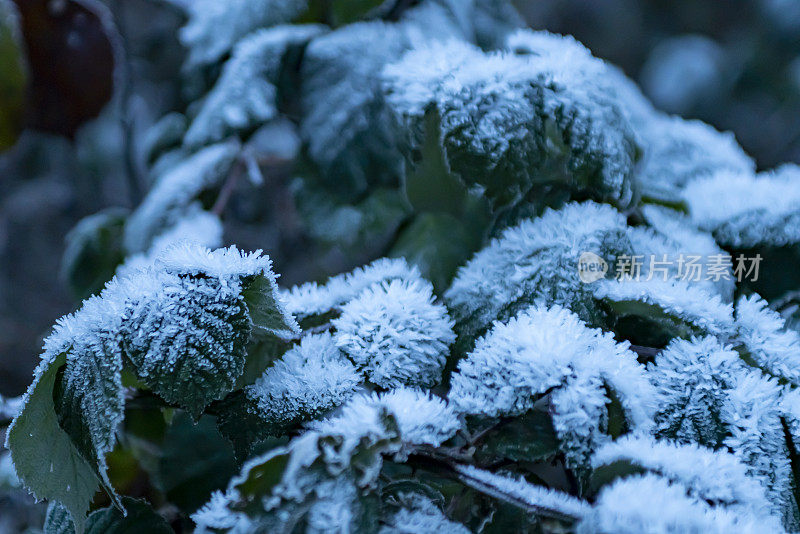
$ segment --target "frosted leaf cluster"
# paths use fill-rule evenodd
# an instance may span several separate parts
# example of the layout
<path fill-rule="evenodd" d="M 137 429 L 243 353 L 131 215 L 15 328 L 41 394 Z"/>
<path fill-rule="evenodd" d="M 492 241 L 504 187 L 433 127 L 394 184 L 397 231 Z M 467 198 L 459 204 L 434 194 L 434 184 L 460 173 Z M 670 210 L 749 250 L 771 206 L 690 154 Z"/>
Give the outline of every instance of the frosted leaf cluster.
<path fill-rule="evenodd" d="M 453 325 L 443 305 L 435 303 L 431 284 L 421 280 L 395 280 L 370 286 L 342 307 L 340 316 L 331 322 L 336 330 L 335 338 L 337 344 L 359 368 L 364 370 L 370 381 L 382 387 L 390 388 L 404 385 L 429 387 L 439 383 L 445 365 L 449 346 L 456 338 L 452 330 Z"/>
<path fill-rule="evenodd" d="M 536 201 L 540 190 L 556 188 L 587 193 L 600 200 L 607 199 L 626 207 L 633 198 L 632 180 L 638 149 L 632 132 L 621 110 L 614 101 L 588 84 L 573 83 L 582 76 L 568 68 L 569 62 L 555 61 L 548 55 L 497 53 L 486 54 L 455 40 L 444 45 L 427 45 L 406 55 L 401 62 L 386 69 L 384 84 L 389 100 L 401 116 L 418 117 L 427 109 L 434 108 L 441 119 L 441 140 L 448 167 L 469 186 L 479 186 L 497 206 L 516 205 L 525 199 Z"/>
<path fill-rule="evenodd" d="M 562 307 L 530 307 L 505 323 L 498 322 L 486 336 L 479 339 L 474 349 L 459 365 L 451 380 L 450 401 L 463 413 L 493 417 L 518 415 L 530 410 L 541 396 L 548 394 L 554 428 L 561 441 L 568 463 L 574 467 L 585 466 L 591 453 L 608 439 L 609 405 L 618 401 L 631 428 L 645 430 L 649 428 L 654 407 L 655 395 L 642 367 L 624 344 L 617 344 L 611 335 L 588 327 L 574 314 Z"/>
<path fill-rule="evenodd" d="M 797 165 L 760 173 L 730 133 L 657 111 L 631 80 L 572 38 L 517 28 L 521 20 L 503 0 L 431 0 L 381 3 L 358 23 L 340 23 L 339 5 L 330 5 L 332 26 L 290 23 L 315 19 L 319 6 L 293 0 L 173 1 L 190 16 L 179 37 L 188 50 L 184 73 L 192 82 L 187 110 L 161 117 L 142 144 L 152 183 L 144 201 L 131 213 L 85 221 L 86 236 L 111 227 L 117 276 L 75 313 L 58 320 L 26 396 L 11 404 L 0 398 L 0 418 L 15 418 L 6 436 L 12 462 L 0 456 L 0 478 L 13 470 L 36 497 L 50 500 L 53 523 L 80 532 L 100 487 L 120 510 L 130 501 L 114 492 L 107 456 L 119 447 L 156 481 L 159 445 L 122 424 L 126 409 L 139 410 L 177 432 L 168 415 L 180 409 L 232 442 L 218 455 L 243 467 L 192 516 L 199 532 L 454 532 L 541 529 L 587 533 L 654 532 L 780 532 L 800 529 L 797 464 L 800 426 L 800 335 L 755 281 L 736 284 L 731 262 L 734 252 L 792 248 L 799 243 Z M 293 141 L 281 156 L 295 163 L 289 188 L 313 244 L 334 242 L 334 257 L 357 248 L 360 256 L 391 255 L 330 279 L 280 290 L 269 258 L 222 245 L 225 195 L 208 212 L 209 194 L 231 186 L 240 170 L 260 181 L 258 151 L 286 133 Z M 678 280 L 682 254 L 719 259 L 717 278 Z M 664 271 L 644 261 L 637 281 L 622 277 L 625 257 L 668 260 Z M 602 270 L 592 282 L 582 278 L 586 258 Z"/>
<path fill-rule="evenodd" d="M 762 485 L 755 479 L 748 476 L 747 468 L 731 453 L 708 449 L 692 444 L 683 445 L 666 440 L 656 441 L 649 437 L 626 436 L 615 442 L 604 445 L 592 458 L 593 469 L 601 472 L 605 468 L 612 470 L 624 463 L 630 465 L 632 471 L 641 470 L 658 475 L 674 483 L 684 484 L 689 494 L 699 500 L 758 516 L 773 524 L 773 528 L 779 528 L 779 519 L 772 517 L 773 507 L 766 499 Z"/>
<path fill-rule="evenodd" d="M 137 271 L 128 278 L 114 278 L 100 295 L 87 300 L 75 314 L 62 318 L 46 341 L 44 352 L 33 383 L 24 397 L 22 408 L 9 429 L 6 442 L 23 483 L 40 498 L 55 499 L 66 508 L 79 530 L 99 480 L 113 499 L 115 494 L 107 475 L 106 454 L 113 449 L 124 408 L 122 373 L 124 367 L 161 397 L 198 415 L 207 404 L 226 395 L 243 369 L 247 355 L 245 346 L 252 330 L 265 316 L 258 311 L 267 299 L 278 307 L 277 287 L 269 258 L 256 253 L 244 254 L 233 247 L 214 251 L 186 244 L 169 249 L 150 269 Z M 272 314 L 283 319 L 282 330 L 274 324 L 265 324 L 276 332 L 297 329 L 293 319 L 278 308 Z M 256 283 L 260 291 L 249 292 Z"/>

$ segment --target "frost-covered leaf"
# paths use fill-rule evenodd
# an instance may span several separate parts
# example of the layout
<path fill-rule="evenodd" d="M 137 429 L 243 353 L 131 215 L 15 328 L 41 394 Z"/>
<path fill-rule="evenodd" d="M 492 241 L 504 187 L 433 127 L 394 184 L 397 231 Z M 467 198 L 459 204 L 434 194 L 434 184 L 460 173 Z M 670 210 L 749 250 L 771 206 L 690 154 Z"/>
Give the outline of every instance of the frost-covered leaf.
<path fill-rule="evenodd" d="M 313 25 L 281 26 L 257 31 L 240 40 L 233 49 L 231 58 L 225 63 L 222 73 L 214 88 L 205 98 L 184 139 L 185 144 L 191 147 L 197 147 L 220 141 L 231 134 L 247 133 L 278 115 L 277 84 L 284 55 L 290 48 L 301 45 L 324 31 L 323 26 Z"/>
<path fill-rule="evenodd" d="M 606 483 L 613 481 L 604 474 L 618 469 L 624 464 L 631 473 L 654 473 L 674 483 L 682 483 L 690 495 L 705 502 L 761 517 L 775 529 L 780 529 L 780 521 L 771 515 L 774 510 L 765 497 L 763 488 L 759 482 L 749 476 L 745 465 L 739 462 L 733 454 L 725 451 L 715 451 L 690 444 L 683 445 L 669 441 L 656 441 L 648 437 L 625 437 L 601 447 L 592 459 L 595 477 Z"/>
<path fill-rule="evenodd" d="M 196 416 L 212 401 L 222 398 L 232 389 L 236 379 L 243 371 L 246 355 L 246 346 L 250 332 L 250 322 L 246 306 L 237 287 L 228 287 L 219 280 L 187 276 L 166 276 L 149 291 L 128 305 L 122 335 L 125 353 L 133 364 L 138 378 L 166 401 L 186 408 Z"/>
<path fill-rule="evenodd" d="M 122 502 L 127 512 L 124 514 L 114 507 L 99 509 L 90 514 L 86 522 L 84 534 L 123 534 L 135 532 L 146 532 L 150 534 L 174 534 L 174 531 L 163 517 L 156 512 L 147 502 L 129 497 L 123 497 Z M 75 534 L 76 530 L 65 509 L 57 503 L 52 503 L 48 509 L 47 515 L 44 527 L 44 534 Z"/>
<path fill-rule="evenodd" d="M 185 244 L 170 248 L 155 264 L 164 271 L 143 271 L 121 282 L 130 288 L 136 286 L 136 298 L 127 300 L 122 332 L 123 346 L 140 379 L 168 402 L 185 407 L 196 416 L 211 402 L 220 399 L 230 392 L 243 371 L 247 356 L 246 347 L 252 330 L 280 334 L 297 331 L 296 323 L 281 307 L 270 259 L 259 252 L 244 255 L 234 247 L 212 251 L 202 247 Z"/>
<path fill-rule="evenodd" d="M 54 384 L 58 371 L 65 363 L 66 357 L 62 354 L 43 361 L 35 372 L 34 381 L 29 388 L 23 409 L 9 428 L 5 446 L 10 449 L 17 474 L 24 485 L 39 499 L 51 499 L 62 503 L 79 528 L 83 524 L 91 501 L 99 486 L 95 471 L 89 462 L 77 450 L 70 437 L 59 425 L 52 398 Z"/>
<path fill-rule="evenodd" d="M 12 0 L 0 0 L 0 61 L 5 66 L 0 74 L 0 91 L 3 95 L 3 100 L 0 104 L 0 151 L 14 144 L 22 128 L 23 123 L 25 99 L 25 91 L 28 75 L 18 12 Z"/>
<path fill-rule="evenodd" d="M 290 349 L 252 385 L 245 388 L 241 398 L 224 403 L 226 409 L 221 412 L 219 422 L 222 433 L 233 442 L 239 457 L 246 456 L 255 442 L 262 440 L 269 436 L 279 436 L 302 422 L 317 418 L 326 412 L 342 404 L 353 395 L 363 380 L 363 376 L 340 351 L 329 333 L 306 335 L 300 344 Z"/>
<path fill-rule="evenodd" d="M 746 369 L 737 352 L 722 344 L 715 338 L 710 336 L 700 339 L 687 340 L 676 339 L 657 355 L 653 364 L 649 365 L 649 376 L 657 391 L 656 436 L 673 438 L 686 443 L 697 443 L 715 449 L 722 444 L 727 432 L 722 416 L 723 407 L 736 375 Z"/>
<path fill-rule="evenodd" d="M 419 271 L 416 267 L 410 266 L 404 259 L 391 259 L 383 258 L 375 261 L 366 266 L 358 268 L 351 272 L 332 277 L 323 285 L 312 282 L 293 287 L 290 291 L 284 291 L 281 296 L 286 304 L 287 311 L 301 320 L 308 317 L 322 315 L 332 312 L 339 312 L 342 306 L 360 294 L 366 289 L 373 285 L 394 280 L 414 281 L 421 279 Z"/>
<path fill-rule="evenodd" d="M 5 445 L 10 449 L 19 479 L 39 499 L 55 500 L 63 504 L 80 529 L 93 496 L 100 483 L 113 499 L 115 495 L 107 474 L 106 456 L 116 444 L 116 430 L 123 417 L 123 401 L 121 380 L 122 356 L 116 335 L 122 314 L 120 305 L 95 296 L 86 302 L 76 314 L 61 319 L 45 344 L 45 350 L 21 409 L 9 428 Z"/>
<path fill-rule="evenodd" d="M 639 151 L 628 122 L 615 102 L 583 77 L 573 75 L 567 62 L 555 62 L 548 56 L 500 53 L 486 54 L 457 42 L 424 46 L 409 53 L 401 61 L 387 68 L 384 75 L 384 86 L 396 110 L 408 119 L 420 118 L 428 106 L 436 106 L 442 121 L 442 141 L 448 165 L 468 186 L 481 188 L 496 207 L 514 206 L 525 200 L 535 201 L 546 190 L 550 195 L 556 188 L 584 198 L 607 199 L 626 207 L 633 198 L 632 177 Z"/>
<path fill-rule="evenodd" d="M 548 210 L 539 218 L 527 221 L 505 231 L 500 238 L 494 240 L 459 271 L 445 298 L 454 317 L 459 335 L 470 344 L 496 320 L 505 321 L 541 298 L 547 303 L 567 306 L 584 319 L 594 323 L 600 322 L 600 313 L 592 296 L 593 284 L 584 284 L 579 277 L 578 263 L 582 253 L 593 253 L 612 269 L 619 254 L 630 254 L 630 243 L 626 234 L 624 217 L 610 206 L 587 202 L 580 204 L 569 204 L 559 210 Z"/>
<path fill-rule="evenodd" d="M 158 259 L 156 266 L 162 266 L 167 273 L 200 278 L 218 279 L 222 285 L 238 288 L 247 307 L 251 323 L 256 335 L 272 335 L 284 338 L 291 338 L 299 333 L 299 328 L 291 313 L 285 307 L 277 285 L 277 275 L 273 272 L 271 259 L 259 250 L 249 253 L 238 250 L 235 246 L 214 250 L 188 243 L 184 243 L 171 248 Z"/>
<path fill-rule="evenodd" d="M 184 216 L 187 209 L 202 191 L 218 185 L 232 166 L 240 148 L 237 142 L 231 141 L 209 146 L 183 160 L 160 176 L 144 200 L 128 219 L 125 229 L 124 244 L 128 253 L 142 252 L 148 249 L 155 237 Z"/>
<path fill-rule="evenodd" d="M 417 494 L 401 495 L 400 503 L 402 507 L 387 520 L 385 525 L 381 527 L 379 534 L 424 534 L 436 532 L 451 534 L 469 534 L 469 529 L 448 519 L 434 503 L 424 496 Z"/>
<path fill-rule="evenodd" d="M 549 392 L 554 427 L 570 468 L 585 468 L 591 454 L 596 448 L 610 439 L 608 435 L 612 395 L 620 402 L 629 429 L 649 429 L 654 408 L 655 394 L 642 368 L 624 344 L 617 344 L 611 335 L 587 327 L 572 313 L 557 306 L 550 308 L 530 307 L 506 323 L 498 322 L 486 336 L 479 339 L 473 351 L 462 361 L 451 378 L 450 400 L 461 413 L 492 417 L 520 415 L 532 409 L 539 398 Z"/>
<path fill-rule="evenodd" d="M 684 202 L 691 204 L 713 197 L 696 197 L 687 186 L 696 179 L 703 179 L 719 172 L 730 173 L 753 173 L 756 163 L 739 147 L 732 133 L 722 133 L 707 124 L 659 114 L 642 123 L 636 130 L 638 137 L 643 141 L 644 157 L 637 178 L 641 186 L 643 198 L 675 205 Z"/>
<path fill-rule="evenodd" d="M 685 486 L 651 474 L 642 476 L 630 477 L 616 482 L 603 490 L 594 505 L 592 510 L 579 524 L 576 531 L 580 534 L 638 534 L 642 532 L 665 532 L 729 533 L 756 534 L 765 531 L 764 518 L 757 515 L 743 514 L 721 507 L 716 507 L 688 495 Z M 770 532 L 783 532 L 779 528 Z"/>
<path fill-rule="evenodd" d="M 722 170 L 702 179 L 695 180 L 687 185 L 684 195 L 692 219 L 702 228 L 712 232 L 721 245 L 738 249 L 744 249 L 767 246 L 784 246 L 797 244 L 800 240 L 800 167 L 788 164 L 773 171 L 756 174 L 744 171 L 735 172 Z"/>
<path fill-rule="evenodd" d="M 711 292 L 701 285 L 688 281 L 671 279 L 665 280 L 654 277 L 650 280 L 643 276 L 641 280 L 602 280 L 592 284 L 595 298 L 601 301 L 612 318 L 614 330 L 624 338 L 643 345 L 664 346 L 671 338 L 698 336 L 710 334 L 723 336 L 732 334 L 733 328 L 733 308 L 731 304 L 724 303 L 719 295 Z"/>
<path fill-rule="evenodd" d="M 403 385 L 430 387 L 440 382 L 450 344 L 456 339 L 452 329 L 453 325 L 444 306 L 434 302 L 432 287 L 428 282 L 421 280 L 393 280 L 365 288 L 357 297 L 342 306 L 341 315 L 331 322 L 334 327 L 336 343 L 358 367 L 364 371 L 369 381 L 382 387 L 388 388 Z"/>
<path fill-rule="evenodd" d="M 306 0 L 234 0 L 223 5 L 213 0 L 194 0 L 181 6 L 187 10 L 189 18 L 187 25 L 181 29 L 179 36 L 181 43 L 189 49 L 189 55 L 186 62 L 187 69 L 193 69 L 214 63 L 224 57 L 240 39 L 257 29 L 289 22 L 302 13 L 306 6 Z"/>
<path fill-rule="evenodd" d="M 496 474 L 468 465 L 457 465 L 456 470 L 462 481 L 474 488 L 491 496 L 524 508 L 545 516 L 568 520 L 581 519 L 591 512 L 591 508 L 586 502 L 564 493 L 528 483 L 523 477 L 518 478 Z"/>
<path fill-rule="evenodd" d="M 396 185 L 403 174 L 407 134 L 386 104 L 381 88 L 380 72 L 383 66 L 398 59 L 404 51 L 426 39 L 465 38 L 463 29 L 459 27 L 452 12 L 445 4 L 457 6 L 455 2 L 427 1 L 408 9 L 397 23 L 374 21 L 352 24 L 315 39 L 307 47 L 301 70 L 302 85 L 300 98 L 302 113 L 300 132 L 310 158 L 319 169 L 331 193 L 349 201 L 355 200 L 372 185 Z"/>
<path fill-rule="evenodd" d="M 124 259 L 122 244 L 123 227 L 127 216 L 127 209 L 111 208 L 82 219 L 65 237 L 66 244 L 61 265 L 61 275 L 67 282 L 74 296 L 81 299 L 100 292 L 104 286 L 113 276 L 117 267 Z"/>
<path fill-rule="evenodd" d="M 768 303 L 756 295 L 740 298 L 736 306 L 736 339 L 742 346 L 743 357 L 751 364 L 774 376 L 788 381 L 795 386 L 800 385 L 800 333 L 786 327 L 784 319 L 776 312 L 768 308 Z"/>

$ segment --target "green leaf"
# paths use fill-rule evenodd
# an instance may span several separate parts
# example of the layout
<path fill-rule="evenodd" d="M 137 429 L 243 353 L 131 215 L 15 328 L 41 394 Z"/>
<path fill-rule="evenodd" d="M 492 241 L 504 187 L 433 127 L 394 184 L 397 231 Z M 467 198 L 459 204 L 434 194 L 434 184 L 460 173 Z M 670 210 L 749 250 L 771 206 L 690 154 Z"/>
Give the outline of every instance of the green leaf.
<path fill-rule="evenodd" d="M 80 453 L 67 433 L 60 427 L 53 401 L 54 386 L 59 371 L 66 363 L 66 353 L 41 362 L 36 371 L 34 380 L 28 391 L 23 408 L 8 430 L 6 445 L 10 450 L 17 474 L 24 485 L 39 499 L 55 500 L 63 504 L 75 523 L 78 531 L 82 529 L 89 506 L 98 488 L 98 481 L 95 469 Z"/>
<path fill-rule="evenodd" d="M 97 213 L 81 220 L 66 236 L 66 247 L 62 257 L 61 272 L 75 298 L 81 300 L 100 292 L 104 286 L 114 275 L 117 266 L 123 262 L 125 255 L 122 249 L 123 228 L 127 215 L 127 209 L 111 208 Z"/>
<path fill-rule="evenodd" d="M 178 414 L 166 434 L 159 466 L 158 485 L 165 494 L 168 500 L 177 506 L 185 513 L 189 514 L 195 511 L 208 500 L 212 492 L 224 488 L 230 479 L 236 472 L 236 465 L 230 444 L 217 431 L 213 418 L 203 416 L 196 425 L 184 414 Z"/>
<path fill-rule="evenodd" d="M 23 126 L 23 122 L 27 76 L 21 33 L 18 16 L 14 3 L 10 0 L 0 0 L 0 64 L 4 65 L 0 73 L 0 151 L 14 144 Z"/>
<path fill-rule="evenodd" d="M 174 534 L 174 530 L 169 525 L 163 517 L 156 513 L 147 502 L 129 497 L 123 497 L 122 502 L 128 513 L 124 514 L 116 508 L 110 507 L 95 511 L 89 517 L 86 523 L 85 534 L 136 534 L 140 533 L 155 534 Z M 57 503 L 53 503 L 49 506 L 44 528 L 44 534 L 75 534 L 75 529 L 64 508 Z"/>
<path fill-rule="evenodd" d="M 69 435 L 78 450 L 94 469 L 102 485 L 116 505 L 120 505 L 107 473 L 106 455 L 112 451 L 116 442 L 116 430 L 123 419 L 124 403 L 121 379 L 122 357 L 113 336 L 101 339 L 102 346 L 93 346 L 80 349 L 73 347 L 67 352 L 66 365 L 58 371 L 52 398 L 60 427 Z"/>
<path fill-rule="evenodd" d="M 480 246 L 482 241 L 482 232 L 473 230 L 462 221 L 446 213 L 424 213 L 417 216 L 413 222 L 401 232 L 389 256 L 405 258 L 410 264 L 417 266 L 424 277 L 432 282 L 437 292 L 444 291 L 450 284 L 459 266 L 463 265 Z"/>
<path fill-rule="evenodd" d="M 505 459 L 517 462 L 533 462 L 552 457 L 559 452 L 559 440 L 556 434 L 549 414 L 539 410 L 533 410 L 525 415 L 512 419 L 487 435 L 476 452 L 477 458 L 481 461 L 499 461 Z"/>
<path fill-rule="evenodd" d="M 280 300 L 278 288 L 275 275 L 270 272 L 263 272 L 255 276 L 247 277 L 243 280 L 242 295 L 250 317 L 254 335 L 260 337 L 271 335 L 281 338 L 291 338 L 299 333 L 299 327 L 291 314 L 286 312 Z"/>
<path fill-rule="evenodd" d="M 246 395 L 244 391 L 240 390 L 232 393 L 214 406 L 217 417 L 217 425 L 220 432 L 232 444 L 237 460 L 241 461 L 249 457 L 258 443 L 272 436 L 280 435 L 284 429 L 274 424 L 261 415 L 258 411 L 258 403 Z"/>
<path fill-rule="evenodd" d="M 703 330 L 673 314 L 666 311 L 657 305 L 639 301 L 618 301 L 604 300 L 608 315 L 612 320 L 612 329 L 622 339 L 627 339 L 636 344 L 653 347 L 664 347 L 674 338 L 688 338 L 694 335 L 703 335 Z"/>

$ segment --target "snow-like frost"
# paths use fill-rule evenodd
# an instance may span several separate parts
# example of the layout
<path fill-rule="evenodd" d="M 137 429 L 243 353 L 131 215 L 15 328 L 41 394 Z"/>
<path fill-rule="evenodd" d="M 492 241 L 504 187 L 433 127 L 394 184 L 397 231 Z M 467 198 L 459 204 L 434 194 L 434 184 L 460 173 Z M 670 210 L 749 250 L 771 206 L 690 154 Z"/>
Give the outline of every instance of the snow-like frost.
<path fill-rule="evenodd" d="M 645 430 L 649 429 L 655 405 L 655 391 L 645 376 L 645 371 L 625 344 L 615 343 L 612 334 L 589 328 L 574 314 L 560 307 L 533 306 L 506 323 L 497 322 L 488 334 L 477 341 L 475 348 L 459 365 L 451 380 L 450 400 L 460 412 L 494 417 L 519 415 L 531 409 L 539 396 L 551 390 L 553 425 L 561 441 L 569 465 L 576 467 L 587 466 L 590 455 L 598 446 L 610 439 L 604 428 L 607 423 L 609 396 L 608 388 L 616 394 L 631 428 Z"/>
<path fill-rule="evenodd" d="M 592 459 L 592 466 L 596 469 L 619 462 L 625 462 L 684 485 L 692 496 L 700 500 L 740 510 L 770 520 L 778 527 L 779 521 L 771 516 L 772 507 L 765 497 L 763 488 L 756 479 L 750 477 L 745 466 L 732 453 L 704 448 L 693 444 L 682 444 L 665 440 L 656 441 L 649 437 L 639 436 L 625 436 L 600 448 Z"/>
<path fill-rule="evenodd" d="M 723 345 L 713 335 L 699 339 L 675 339 L 656 356 L 654 363 L 649 366 L 648 375 L 657 390 L 658 408 L 655 419 L 657 435 L 676 439 L 685 443 L 697 443 L 714 448 L 721 446 L 727 430 L 722 419 L 722 410 L 737 375 L 746 369 L 737 352 L 729 346 Z"/>
<path fill-rule="evenodd" d="M 589 504 L 567 494 L 544 487 L 530 484 L 522 477 L 517 478 L 493 473 L 470 465 L 456 465 L 455 469 L 464 479 L 481 490 L 491 495 L 499 495 L 510 498 L 527 506 L 536 508 L 568 518 L 582 518 L 587 516 L 591 511 Z"/>
<path fill-rule="evenodd" d="M 300 344 L 289 350 L 252 385 L 245 389 L 245 393 L 256 405 L 259 416 L 277 425 L 295 424 L 300 421 L 313 418 L 343 403 L 354 394 L 363 378 L 352 363 L 348 361 L 336 346 L 330 334 L 308 335 L 303 338 Z"/>
<path fill-rule="evenodd" d="M 788 164 L 766 173 L 719 171 L 708 177 L 690 182 L 683 193 L 683 198 L 687 204 L 693 220 L 702 228 L 713 232 L 719 244 L 741 249 L 759 246 L 785 246 L 800 243 L 800 167 Z"/>
<path fill-rule="evenodd" d="M 578 534 L 602 534 L 679 533 L 727 534 L 734 532 L 742 534 L 757 534 L 765 532 L 763 517 L 733 512 L 722 507 L 714 507 L 688 495 L 685 487 L 652 474 L 641 476 L 631 477 L 617 481 L 602 491 L 594 505 L 593 510 L 577 527 Z M 776 525 L 777 529 L 770 532 L 783 532 L 782 528 Z"/>
<path fill-rule="evenodd" d="M 737 331 L 736 340 L 742 344 L 752 362 L 764 371 L 782 379 L 786 379 L 796 386 L 800 385 L 800 334 L 796 331 L 785 327 L 785 321 L 780 314 L 770 309 L 767 302 L 757 295 L 740 297 L 736 306 L 736 323 Z"/>
<path fill-rule="evenodd" d="M 403 259 L 381 258 L 364 267 L 360 267 L 351 272 L 331 277 L 323 286 L 313 282 L 303 284 L 282 292 L 282 297 L 286 305 L 287 311 L 299 318 L 326 313 L 337 309 L 357 296 L 372 285 L 393 280 L 405 280 L 410 281 L 422 279 L 417 266 L 411 266 Z"/>
<path fill-rule="evenodd" d="M 558 210 L 547 209 L 541 217 L 523 222 L 504 231 L 501 237 L 494 240 L 462 267 L 444 297 L 455 317 L 461 334 L 468 337 L 480 335 L 495 320 L 506 320 L 538 299 L 554 304 L 565 305 L 586 320 L 596 314 L 591 294 L 592 285 L 581 283 L 578 271 L 578 260 L 584 252 L 594 253 L 613 267 L 617 254 L 631 254 L 624 216 L 608 205 L 586 202 L 569 204 Z"/>
<path fill-rule="evenodd" d="M 365 433 L 365 428 L 377 433 L 383 424 L 380 418 L 380 408 L 384 409 L 395 417 L 403 442 L 410 445 L 425 445 L 438 446 L 451 437 L 462 427 L 454 409 L 442 399 L 416 389 L 398 388 L 382 394 L 367 394 L 355 396 L 344 405 L 340 413 L 320 422 L 311 423 L 311 428 L 321 433 L 350 432 L 361 434 Z"/>
<path fill-rule="evenodd" d="M 439 382 L 445 365 L 449 346 L 455 339 L 451 321 L 444 306 L 434 302 L 433 289 L 429 282 L 422 280 L 394 280 L 373 285 L 365 289 L 355 298 L 342 306 L 340 316 L 331 322 L 336 329 L 335 338 L 337 344 L 366 375 L 371 382 L 387 388 L 403 385 L 431 387 Z"/>

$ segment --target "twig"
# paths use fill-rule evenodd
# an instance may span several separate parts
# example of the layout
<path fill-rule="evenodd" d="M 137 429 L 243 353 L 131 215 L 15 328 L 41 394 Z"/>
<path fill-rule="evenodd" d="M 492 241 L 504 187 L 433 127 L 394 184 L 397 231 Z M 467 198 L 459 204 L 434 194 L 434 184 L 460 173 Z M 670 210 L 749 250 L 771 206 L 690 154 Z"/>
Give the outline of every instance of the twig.
<path fill-rule="evenodd" d="M 222 187 L 214 205 L 213 206 L 211 211 L 220 218 L 225 210 L 236 187 L 238 181 L 245 169 L 245 165 L 239 160 L 234 166 Z"/>
<path fill-rule="evenodd" d="M 631 345 L 630 349 L 634 352 L 640 357 L 646 360 L 652 360 L 660 353 L 662 349 L 637 345 Z"/>
<path fill-rule="evenodd" d="M 419 468 L 436 473 L 443 477 L 459 481 L 471 488 L 489 496 L 517 506 L 529 513 L 563 521 L 578 521 L 580 517 L 570 515 L 562 511 L 539 504 L 532 503 L 513 493 L 489 484 L 472 476 L 457 468 L 472 460 L 447 449 L 436 449 L 419 447 L 413 454 L 409 455 L 409 463 Z"/>

